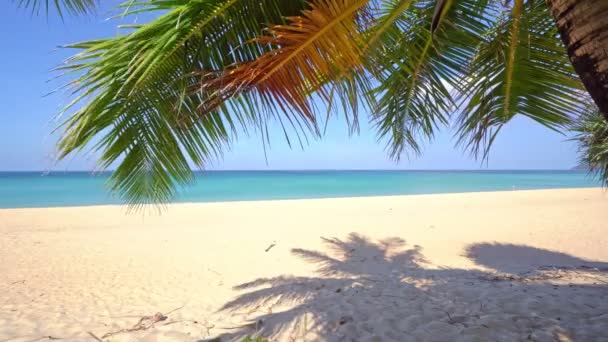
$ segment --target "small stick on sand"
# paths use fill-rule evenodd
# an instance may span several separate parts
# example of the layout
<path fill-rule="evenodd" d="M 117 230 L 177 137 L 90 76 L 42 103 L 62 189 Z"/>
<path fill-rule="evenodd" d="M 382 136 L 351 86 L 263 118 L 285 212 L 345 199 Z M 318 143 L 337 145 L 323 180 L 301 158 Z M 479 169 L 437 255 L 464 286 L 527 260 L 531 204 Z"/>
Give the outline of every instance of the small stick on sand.
<path fill-rule="evenodd" d="M 450 312 L 445 311 L 446 315 L 447 313 L 448 318 L 448 322 L 449 324 L 453 324 L 455 323 L 452 318 L 450 314 L 448 313 Z"/>
<path fill-rule="evenodd" d="M 168 312 L 167 312 L 166 316 L 170 315 L 170 314 L 175 312 L 183 308 L 186 304 L 183 304 L 183 305 L 172 310 Z"/>
<path fill-rule="evenodd" d="M 154 326 L 158 322 L 166 320 L 168 317 L 161 313 L 157 313 L 152 316 L 145 316 L 140 319 L 137 324 L 135 324 L 132 328 L 126 329 L 122 329 L 118 331 L 107 333 L 101 337 L 102 339 L 118 334 L 122 333 L 138 331 L 142 330 L 146 330 Z"/>
<path fill-rule="evenodd" d="M 54 337 L 49 335 L 50 336 L 43 336 L 39 338 L 33 340 L 27 341 L 29 342 L 33 342 L 45 339 L 54 340 L 59 340 L 63 338 Z"/>
<path fill-rule="evenodd" d="M 92 338 L 99 342 L 103 342 L 102 340 L 93 333 L 89 331 L 90 332 L 87 332 Z"/>
<path fill-rule="evenodd" d="M 276 243 L 272 243 L 270 246 L 265 249 L 265 252 L 271 251 L 269 250 L 272 249 L 275 245 L 276 247 Z"/>
<path fill-rule="evenodd" d="M 210 268 L 207 268 L 209 271 L 219 276 L 222 276 L 220 273 Z"/>

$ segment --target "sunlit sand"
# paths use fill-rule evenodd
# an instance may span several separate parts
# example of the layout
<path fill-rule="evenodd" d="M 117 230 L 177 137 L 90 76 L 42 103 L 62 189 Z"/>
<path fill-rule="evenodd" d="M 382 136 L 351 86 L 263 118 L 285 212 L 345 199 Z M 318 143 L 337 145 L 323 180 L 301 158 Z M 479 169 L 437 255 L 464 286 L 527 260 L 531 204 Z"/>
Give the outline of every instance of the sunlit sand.
<path fill-rule="evenodd" d="M 0 210 L 0 341 L 29 341 L 59 338 L 68 341 L 203 341 L 215 338 L 226 341 L 259 336 L 275 341 L 494 341 L 596 341 L 608 339 L 608 194 L 597 189 L 576 189 L 307 200 L 242 202 L 170 205 L 163 214 L 126 214 L 123 206 Z"/>

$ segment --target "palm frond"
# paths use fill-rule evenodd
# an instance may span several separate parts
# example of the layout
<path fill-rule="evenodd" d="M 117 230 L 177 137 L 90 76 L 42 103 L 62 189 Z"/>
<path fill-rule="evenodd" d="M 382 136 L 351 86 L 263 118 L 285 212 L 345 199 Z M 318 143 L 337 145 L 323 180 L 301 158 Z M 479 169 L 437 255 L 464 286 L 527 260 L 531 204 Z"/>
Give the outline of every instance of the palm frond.
<path fill-rule="evenodd" d="M 409 9 L 416 0 L 401 0 L 394 2 L 387 2 L 378 6 L 378 14 L 379 18 L 376 20 L 367 36 L 367 48 L 374 48 L 387 31 L 391 29 L 397 20 L 402 17 L 405 11 Z"/>
<path fill-rule="evenodd" d="M 396 159 L 406 152 L 420 153 L 422 140 L 431 139 L 440 126 L 445 126 L 457 109 L 459 143 L 484 159 L 499 129 L 516 115 L 525 115 L 552 129 L 564 128 L 582 108 L 582 88 L 570 64 L 545 5 L 540 2 L 519 0 L 508 6 L 488 0 L 182 0 L 127 1 L 124 5 L 126 15 L 155 11 L 160 16 L 145 24 L 123 26 L 124 35 L 69 45 L 79 51 L 59 69 L 71 75 L 74 100 L 64 109 L 71 114 L 60 128 L 64 134 L 59 144 L 60 159 L 89 146 L 101 152 L 100 168 L 117 167 L 110 179 L 110 187 L 132 205 L 167 202 L 176 194 L 176 186 L 193 182 L 192 166 L 202 167 L 221 156 L 239 130 L 260 130 L 265 142 L 269 142 L 266 126 L 269 120 L 277 120 L 284 130 L 285 139 L 291 146 L 294 133 L 300 145 L 309 134 L 318 135 L 321 109 L 343 113 L 351 131 L 356 130 L 359 108 L 368 108 L 381 140 L 386 140 L 388 153 Z M 70 10 L 80 11 L 76 0 L 64 0 Z M 44 4 L 36 0 L 20 0 L 22 5 Z"/>
<path fill-rule="evenodd" d="M 604 185 L 608 187 L 608 121 L 605 120 L 595 105 L 589 105 L 588 110 L 578 117 L 571 126 L 572 131 L 578 133 L 573 140 L 578 142 L 580 156 L 582 164 L 588 167 L 590 171 L 598 175 Z"/>
<path fill-rule="evenodd" d="M 82 50 L 59 69 L 76 76 L 71 85 L 76 98 L 64 110 L 69 111 L 79 106 L 61 127 L 64 133 L 59 145 L 59 157 L 63 158 L 95 141 L 92 148 L 103 151 L 99 166 L 106 168 L 114 164 L 118 165 L 110 180 L 110 188 L 117 192 L 130 204 L 163 203 L 174 197 L 176 185 L 189 183 L 194 179 L 190 163 L 202 167 L 210 160 L 219 157 L 228 144 L 237 125 L 258 127 L 265 121 L 265 115 L 256 110 L 257 101 L 250 98 L 240 98 L 229 104 L 223 104 L 212 111 L 201 114 L 200 107 L 209 100 L 204 93 L 189 94 L 185 91 L 197 82 L 195 71 L 209 69 L 222 70 L 230 65 L 254 60 L 269 49 L 261 44 L 240 44 L 262 35 L 263 23 L 281 23 L 284 13 L 299 12 L 298 5 L 304 6 L 303 2 L 288 0 L 265 0 L 261 1 L 237 0 L 176 1 L 153 0 L 142 3 L 130 3 L 129 13 L 160 10 L 165 13 L 149 23 L 129 27 L 130 32 L 118 37 L 73 44 L 68 47 Z M 249 111 L 235 110 L 238 103 L 238 108 L 249 107 Z"/>
<path fill-rule="evenodd" d="M 201 84 L 194 90 L 214 94 L 203 112 L 214 110 L 216 106 L 231 98 L 243 94 L 254 92 L 270 106 L 279 108 L 286 113 L 294 113 L 314 125 L 316 118 L 311 102 L 312 93 L 330 103 L 332 84 L 361 69 L 362 41 L 357 15 L 369 0 L 314 0 L 309 3 L 311 9 L 302 11 L 300 16 L 288 17 L 289 25 L 272 25 L 267 31 L 267 35 L 253 39 L 253 43 L 271 47 L 271 50 L 251 62 L 242 63 L 218 72 L 201 71 Z"/>
<path fill-rule="evenodd" d="M 516 115 L 524 115 L 554 130 L 564 128 L 583 107 L 581 100 L 581 85 L 569 61 L 565 51 L 558 37 L 556 28 L 544 4 L 539 2 L 525 2 L 516 0 L 509 11 L 504 11 L 499 8 L 492 9 L 490 13 L 498 15 L 494 26 L 487 33 L 477 48 L 477 54 L 470 60 L 459 89 L 461 102 L 458 132 L 458 143 L 471 150 L 474 155 L 486 159 L 491 145 L 501 128 Z"/>
<path fill-rule="evenodd" d="M 48 16 L 51 9 L 55 9 L 62 18 L 64 13 L 65 12 L 74 15 L 86 14 L 92 11 L 96 6 L 97 0 L 12 0 L 18 2 L 19 7 L 29 8 L 34 13 L 38 14 L 43 9 Z"/>
<path fill-rule="evenodd" d="M 432 20 L 431 25 L 431 32 L 434 32 L 440 24 L 440 23 L 448 12 L 449 12 L 450 8 L 452 5 L 454 0 L 437 0 L 436 2 Z"/>
<path fill-rule="evenodd" d="M 447 124 L 447 118 L 455 103 L 449 90 L 456 85 L 461 77 L 461 65 L 468 63 L 473 54 L 477 38 L 486 28 L 484 21 L 478 18 L 477 5 L 475 1 L 444 2 L 437 16 L 435 1 L 421 1 L 403 11 L 395 21 L 395 11 L 401 10 L 405 3 L 401 1 L 392 1 L 390 6 L 384 6 L 379 21 L 389 20 L 393 22 L 382 36 L 382 47 L 369 55 L 371 59 L 367 64 L 373 71 L 379 85 L 375 90 L 378 97 L 377 106 L 372 115 L 372 119 L 378 130 L 379 136 L 388 140 L 387 148 L 391 156 L 397 160 L 405 151 L 420 152 L 420 140 L 432 138 L 438 126 Z"/>

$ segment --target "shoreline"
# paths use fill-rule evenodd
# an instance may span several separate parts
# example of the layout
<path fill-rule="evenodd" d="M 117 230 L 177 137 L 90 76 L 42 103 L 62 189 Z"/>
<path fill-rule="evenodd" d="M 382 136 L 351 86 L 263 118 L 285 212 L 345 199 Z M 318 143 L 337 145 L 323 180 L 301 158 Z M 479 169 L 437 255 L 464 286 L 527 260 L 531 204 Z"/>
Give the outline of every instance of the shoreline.
<path fill-rule="evenodd" d="M 160 210 L 164 211 L 176 206 L 187 205 L 227 204 L 235 203 L 268 202 L 279 202 L 329 200 L 354 199 L 362 198 L 367 199 L 376 199 L 405 197 L 428 196 L 456 195 L 477 194 L 483 194 L 521 192 L 556 191 L 596 190 L 603 192 L 604 194 L 608 194 L 608 188 L 600 187 L 579 187 L 575 188 L 551 188 L 529 189 L 493 190 L 479 191 L 428 193 L 396 194 L 392 195 L 369 195 L 351 196 L 329 197 L 282 198 L 276 199 L 229 200 L 189 202 L 191 201 L 175 202 L 157 205 L 147 205 L 144 207 L 155 209 L 156 207 L 167 208 Z M 115 208 L 128 208 L 128 204 L 93 204 L 89 205 L 73 205 L 59 206 L 37 207 L 0 207 L 0 212 L 4 211 L 19 210 L 48 209 L 71 209 L 104 207 Z"/>
<path fill-rule="evenodd" d="M 238 341 L 247 336 L 263 336 L 273 341 L 402 340 L 574 340 L 608 340 L 608 241 L 606 234 L 608 195 L 602 188 L 462 193 L 294 200 L 175 204 L 160 215 L 125 214 L 125 206 L 68 207 L 0 210 L 0 326 L 0 340 L 23 342 L 52 337 L 70 341 L 91 340 L 90 332 L 104 341 L 209 341 L 220 336 L 222 341 Z M 167 319 L 150 323 L 156 313 L 161 313 Z"/>

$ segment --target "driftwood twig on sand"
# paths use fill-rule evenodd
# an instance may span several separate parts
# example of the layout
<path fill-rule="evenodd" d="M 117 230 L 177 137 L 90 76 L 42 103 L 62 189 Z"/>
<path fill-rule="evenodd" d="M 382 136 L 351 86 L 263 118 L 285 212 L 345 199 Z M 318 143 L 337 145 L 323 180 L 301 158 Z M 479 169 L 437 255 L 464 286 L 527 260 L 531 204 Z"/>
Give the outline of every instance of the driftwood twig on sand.
<path fill-rule="evenodd" d="M 118 334 L 122 333 L 138 331 L 145 330 L 150 328 L 154 326 L 157 322 L 165 321 L 168 317 L 159 312 L 151 316 L 144 316 L 132 327 L 127 329 L 123 329 L 113 332 L 107 333 L 102 336 L 102 339 Z"/>

